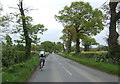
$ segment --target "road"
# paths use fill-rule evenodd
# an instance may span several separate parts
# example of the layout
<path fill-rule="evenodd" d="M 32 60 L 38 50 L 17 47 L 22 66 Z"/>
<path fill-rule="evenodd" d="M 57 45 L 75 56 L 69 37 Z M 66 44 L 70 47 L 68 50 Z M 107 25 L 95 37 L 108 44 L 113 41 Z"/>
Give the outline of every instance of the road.
<path fill-rule="evenodd" d="M 118 77 L 111 75 L 105 73 L 91 68 L 80 64 L 73 61 L 57 55 L 55 54 L 51 54 L 46 58 L 46 62 L 45 65 L 43 69 L 43 71 L 40 71 L 38 67 L 32 76 L 29 80 L 28 82 L 118 82 Z"/>

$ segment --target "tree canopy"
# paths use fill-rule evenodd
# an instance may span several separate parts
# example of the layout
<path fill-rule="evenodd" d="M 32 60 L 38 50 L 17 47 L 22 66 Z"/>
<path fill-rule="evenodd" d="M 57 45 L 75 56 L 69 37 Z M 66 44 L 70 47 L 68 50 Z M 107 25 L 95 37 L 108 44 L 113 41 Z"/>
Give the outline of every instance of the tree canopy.
<path fill-rule="evenodd" d="M 58 15 L 55 15 L 56 20 L 62 23 L 64 27 L 65 26 L 68 25 L 72 25 L 76 32 L 76 38 L 75 36 L 76 42 L 76 53 L 79 53 L 80 51 L 80 38 L 83 38 L 81 37 L 85 35 L 88 36 L 97 35 L 98 32 L 99 34 L 102 29 L 103 31 L 103 26 L 104 26 L 102 21 L 104 17 L 103 13 L 99 10 L 96 8 L 97 9 L 93 9 L 91 5 L 88 2 L 86 3 L 82 1 L 77 2 L 76 0 L 76 2 L 72 2 L 70 6 L 65 6 L 63 10 L 60 10 Z"/>

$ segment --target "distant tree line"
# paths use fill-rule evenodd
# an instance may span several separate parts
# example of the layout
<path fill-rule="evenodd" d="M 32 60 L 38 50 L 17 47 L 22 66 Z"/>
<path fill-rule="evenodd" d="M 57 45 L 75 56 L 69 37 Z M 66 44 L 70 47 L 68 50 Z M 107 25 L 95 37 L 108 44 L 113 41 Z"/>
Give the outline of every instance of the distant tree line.
<path fill-rule="evenodd" d="M 34 51 L 38 50 L 36 51 L 41 51 L 43 48 L 45 51 L 46 52 L 50 52 L 48 53 L 57 52 L 62 52 L 63 50 L 63 44 L 60 42 L 55 42 L 47 41 L 43 41 L 45 42 L 41 42 L 41 44 L 37 45 L 32 45 L 32 50 Z"/>

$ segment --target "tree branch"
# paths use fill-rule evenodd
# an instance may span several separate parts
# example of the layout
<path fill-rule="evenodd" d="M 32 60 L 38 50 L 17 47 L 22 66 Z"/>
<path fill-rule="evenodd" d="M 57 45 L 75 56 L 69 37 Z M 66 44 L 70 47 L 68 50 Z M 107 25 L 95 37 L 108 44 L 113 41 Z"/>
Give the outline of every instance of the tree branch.
<path fill-rule="evenodd" d="M 116 16 L 116 22 L 119 18 L 120 20 L 120 11 L 119 11 Z"/>
<path fill-rule="evenodd" d="M 19 8 L 12 7 L 8 7 L 13 9 L 17 9 Z"/>
<path fill-rule="evenodd" d="M 114 12 L 117 12 L 115 10 L 118 3 L 119 2 L 109 2 L 110 10 Z"/>

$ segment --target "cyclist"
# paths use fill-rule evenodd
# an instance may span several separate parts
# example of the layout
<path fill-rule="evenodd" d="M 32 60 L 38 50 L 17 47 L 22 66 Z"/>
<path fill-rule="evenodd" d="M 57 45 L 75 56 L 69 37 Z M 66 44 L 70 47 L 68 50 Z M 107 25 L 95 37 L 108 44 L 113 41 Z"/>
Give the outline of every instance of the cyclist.
<path fill-rule="evenodd" d="M 40 63 L 43 62 L 43 67 L 45 64 L 45 59 L 46 55 L 44 49 L 42 49 L 39 54 L 40 58 Z"/>

